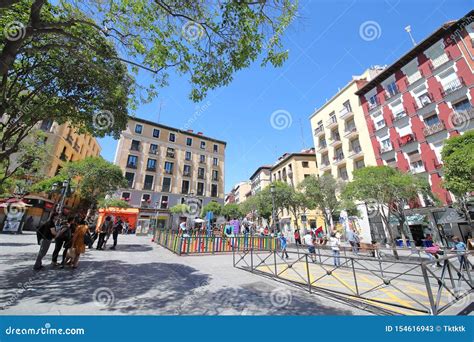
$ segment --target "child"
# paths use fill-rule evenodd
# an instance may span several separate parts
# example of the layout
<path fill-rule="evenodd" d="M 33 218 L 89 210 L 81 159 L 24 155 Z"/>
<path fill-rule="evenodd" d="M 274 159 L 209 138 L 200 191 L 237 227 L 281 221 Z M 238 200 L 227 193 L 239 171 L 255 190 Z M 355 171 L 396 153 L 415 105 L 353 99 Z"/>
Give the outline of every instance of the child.
<path fill-rule="evenodd" d="M 329 240 L 331 248 L 333 253 L 334 261 L 334 265 L 336 266 L 340 266 L 340 241 L 339 239 L 333 231 Z"/>
<path fill-rule="evenodd" d="M 464 255 L 466 251 L 466 244 L 460 240 L 460 238 L 456 236 L 454 236 L 453 239 L 454 244 L 455 244 L 453 249 L 451 250 L 456 252 L 458 255 L 458 259 L 460 263 L 460 269 L 464 266 L 465 262 L 465 257 Z"/>
<path fill-rule="evenodd" d="M 287 251 L 287 242 L 286 238 L 282 233 L 278 233 L 278 237 L 280 241 L 281 245 L 282 254 L 282 258 L 285 258 L 285 255 L 287 260 L 289 257 Z"/>

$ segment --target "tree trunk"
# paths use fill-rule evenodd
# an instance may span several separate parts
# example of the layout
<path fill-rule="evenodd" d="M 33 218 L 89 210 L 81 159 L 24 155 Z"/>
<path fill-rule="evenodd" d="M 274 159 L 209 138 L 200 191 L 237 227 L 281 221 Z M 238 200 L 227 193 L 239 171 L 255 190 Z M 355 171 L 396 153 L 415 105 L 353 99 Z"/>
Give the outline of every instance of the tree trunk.
<path fill-rule="evenodd" d="M 386 232 L 388 233 L 389 243 L 391 245 L 394 256 L 397 260 L 399 260 L 399 256 L 397 250 L 396 251 L 396 246 L 392 231 L 390 225 L 390 211 L 387 216 L 383 211 L 383 209 L 382 207 L 381 216 L 386 228 Z"/>

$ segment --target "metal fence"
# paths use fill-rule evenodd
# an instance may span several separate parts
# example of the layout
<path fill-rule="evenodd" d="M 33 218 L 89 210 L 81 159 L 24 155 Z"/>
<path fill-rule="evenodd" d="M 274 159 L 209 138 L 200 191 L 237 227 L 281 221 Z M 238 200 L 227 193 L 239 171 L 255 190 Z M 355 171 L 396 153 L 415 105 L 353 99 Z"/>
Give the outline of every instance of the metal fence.
<path fill-rule="evenodd" d="M 246 235 L 242 235 L 231 237 L 210 236 L 195 234 L 191 236 L 184 236 L 175 231 L 167 230 L 156 230 L 154 239 L 156 243 L 179 255 L 186 254 L 199 254 L 230 253 L 234 251 L 257 250 L 261 251 L 266 250 L 270 251 L 279 248 L 279 240 L 273 237 L 267 237 Z"/>
<path fill-rule="evenodd" d="M 406 254 L 403 260 L 387 258 L 388 252 L 377 254 L 373 257 L 357 255 L 342 250 L 337 259 L 329 247 L 320 246 L 312 253 L 302 249 L 288 251 L 289 259 L 278 250 L 262 251 L 251 249 L 243 251 L 234 250 L 233 257 L 234 267 L 296 285 L 312 293 L 318 293 L 340 299 L 354 301 L 364 307 L 390 314 L 400 314 L 404 315 L 423 314 L 437 315 L 454 305 L 465 306 L 469 305 L 473 290 L 471 254 L 447 254 L 437 260 L 429 261 L 418 256 L 418 260 L 410 260 Z"/>

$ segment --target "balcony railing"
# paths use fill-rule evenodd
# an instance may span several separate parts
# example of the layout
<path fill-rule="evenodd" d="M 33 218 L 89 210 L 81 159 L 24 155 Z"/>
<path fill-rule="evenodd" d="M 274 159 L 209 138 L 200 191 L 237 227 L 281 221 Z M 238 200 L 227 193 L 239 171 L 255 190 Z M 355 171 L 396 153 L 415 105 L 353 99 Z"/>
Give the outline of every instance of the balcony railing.
<path fill-rule="evenodd" d="M 191 172 L 189 171 L 184 171 L 183 174 L 183 176 L 188 177 L 192 176 L 191 175 Z"/>
<path fill-rule="evenodd" d="M 198 174 L 197 178 L 200 179 L 204 179 L 205 177 L 205 175 L 203 174 Z"/>
<path fill-rule="evenodd" d="M 445 53 L 437 58 L 431 61 L 431 62 L 429 65 L 429 66 L 432 71 L 446 63 L 452 59 L 451 56 L 448 51 L 445 51 Z"/>
<path fill-rule="evenodd" d="M 394 91 L 385 93 L 384 96 L 385 100 L 388 100 L 397 95 L 401 93 L 400 92 L 398 88 L 398 86 Z"/>
<path fill-rule="evenodd" d="M 333 159 L 334 163 L 338 163 L 344 160 L 345 158 L 343 153 L 342 152 L 337 154 L 336 155 Z"/>
<path fill-rule="evenodd" d="M 393 116 L 393 120 L 396 121 L 401 119 L 407 116 L 407 115 L 406 111 L 400 111 L 402 112 L 395 113 Z"/>
<path fill-rule="evenodd" d="M 339 116 L 341 119 L 345 119 L 353 116 L 353 114 L 352 109 L 345 107 L 339 112 Z"/>
<path fill-rule="evenodd" d="M 167 151 L 166 156 L 166 157 L 171 158 L 175 158 L 175 153 L 173 152 Z"/>
<path fill-rule="evenodd" d="M 442 95 L 444 97 L 446 97 L 448 95 L 453 93 L 461 88 L 465 85 L 464 81 L 462 78 L 458 78 L 450 82 L 443 86 Z"/>
<path fill-rule="evenodd" d="M 128 163 L 127 164 L 127 168 L 129 168 L 136 169 L 137 167 L 137 165 L 136 164 Z"/>
<path fill-rule="evenodd" d="M 369 111 L 370 110 L 372 110 L 376 108 L 380 105 L 380 101 L 377 99 L 376 98 L 375 102 L 368 102 Z"/>
<path fill-rule="evenodd" d="M 140 151 L 140 145 L 137 145 L 133 144 L 130 146 L 130 150 L 133 151 Z"/>
<path fill-rule="evenodd" d="M 147 166 L 146 170 L 148 171 L 155 172 L 156 170 L 156 166 Z"/>
<path fill-rule="evenodd" d="M 443 122 L 438 122 L 438 123 L 431 125 L 426 125 L 424 129 L 423 128 L 423 132 L 425 136 L 429 136 L 439 132 L 445 130 L 445 126 Z"/>
<path fill-rule="evenodd" d="M 402 136 L 399 140 L 398 138 L 399 145 L 400 147 L 405 146 L 415 141 L 416 140 L 414 135 L 412 134 L 408 134 L 404 136 Z"/>
<path fill-rule="evenodd" d="M 423 164 L 421 165 L 417 165 L 415 166 L 411 165 L 410 168 L 410 172 L 415 174 L 425 172 L 426 170 L 424 165 Z"/>
<path fill-rule="evenodd" d="M 318 151 L 321 151 L 327 148 L 327 142 L 325 141 L 322 142 L 321 141 L 318 147 Z"/>
<path fill-rule="evenodd" d="M 377 131 L 385 127 L 386 127 L 386 123 L 385 120 L 381 120 L 383 121 L 376 122 L 374 125 L 375 132 L 376 131 Z"/>
<path fill-rule="evenodd" d="M 345 132 L 344 136 L 346 137 L 350 137 L 354 136 L 358 134 L 357 128 L 354 126 L 356 125 L 349 127 L 348 126 L 345 130 Z"/>
<path fill-rule="evenodd" d="M 172 174 L 173 172 L 173 170 L 171 169 L 164 169 L 164 173 L 167 174 Z"/>
<path fill-rule="evenodd" d="M 151 190 L 152 188 L 152 183 L 145 183 L 143 189 L 144 190 Z"/>
<path fill-rule="evenodd" d="M 315 136 L 319 136 L 319 135 L 324 133 L 324 128 L 322 125 L 314 129 L 314 134 Z"/>
<path fill-rule="evenodd" d="M 361 146 L 354 146 L 356 147 L 352 147 L 352 148 L 349 152 L 349 158 L 353 158 L 362 153 L 362 149 Z"/>
<path fill-rule="evenodd" d="M 149 152 L 149 154 L 153 154 L 154 155 L 158 154 L 158 150 L 156 149 L 150 149 Z"/>
<path fill-rule="evenodd" d="M 335 115 L 333 116 L 331 116 L 326 122 L 326 126 L 329 128 L 334 126 L 337 125 L 337 119 Z"/>

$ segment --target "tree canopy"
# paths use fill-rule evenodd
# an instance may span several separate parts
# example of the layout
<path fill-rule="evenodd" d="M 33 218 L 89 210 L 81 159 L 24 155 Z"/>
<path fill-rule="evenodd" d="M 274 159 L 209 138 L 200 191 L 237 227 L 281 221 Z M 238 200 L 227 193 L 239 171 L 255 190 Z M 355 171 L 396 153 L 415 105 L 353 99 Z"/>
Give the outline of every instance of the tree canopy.
<path fill-rule="evenodd" d="M 213 213 L 215 217 L 221 215 L 222 213 L 223 207 L 222 205 L 215 201 L 211 201 L 202 207 L 201 216 L 202 217 L 204 218 L 208 212 L 213 212 Z"/>
<path fill-rule="evenodd" d="M 239 205 L 234 203 L 231 203 L 224 205 L 222 208 L 221 214 L 224 216 L 228 219 L 234 219 L 241 218 L 243 215 L 242 211 L 240 209 Z"/>

